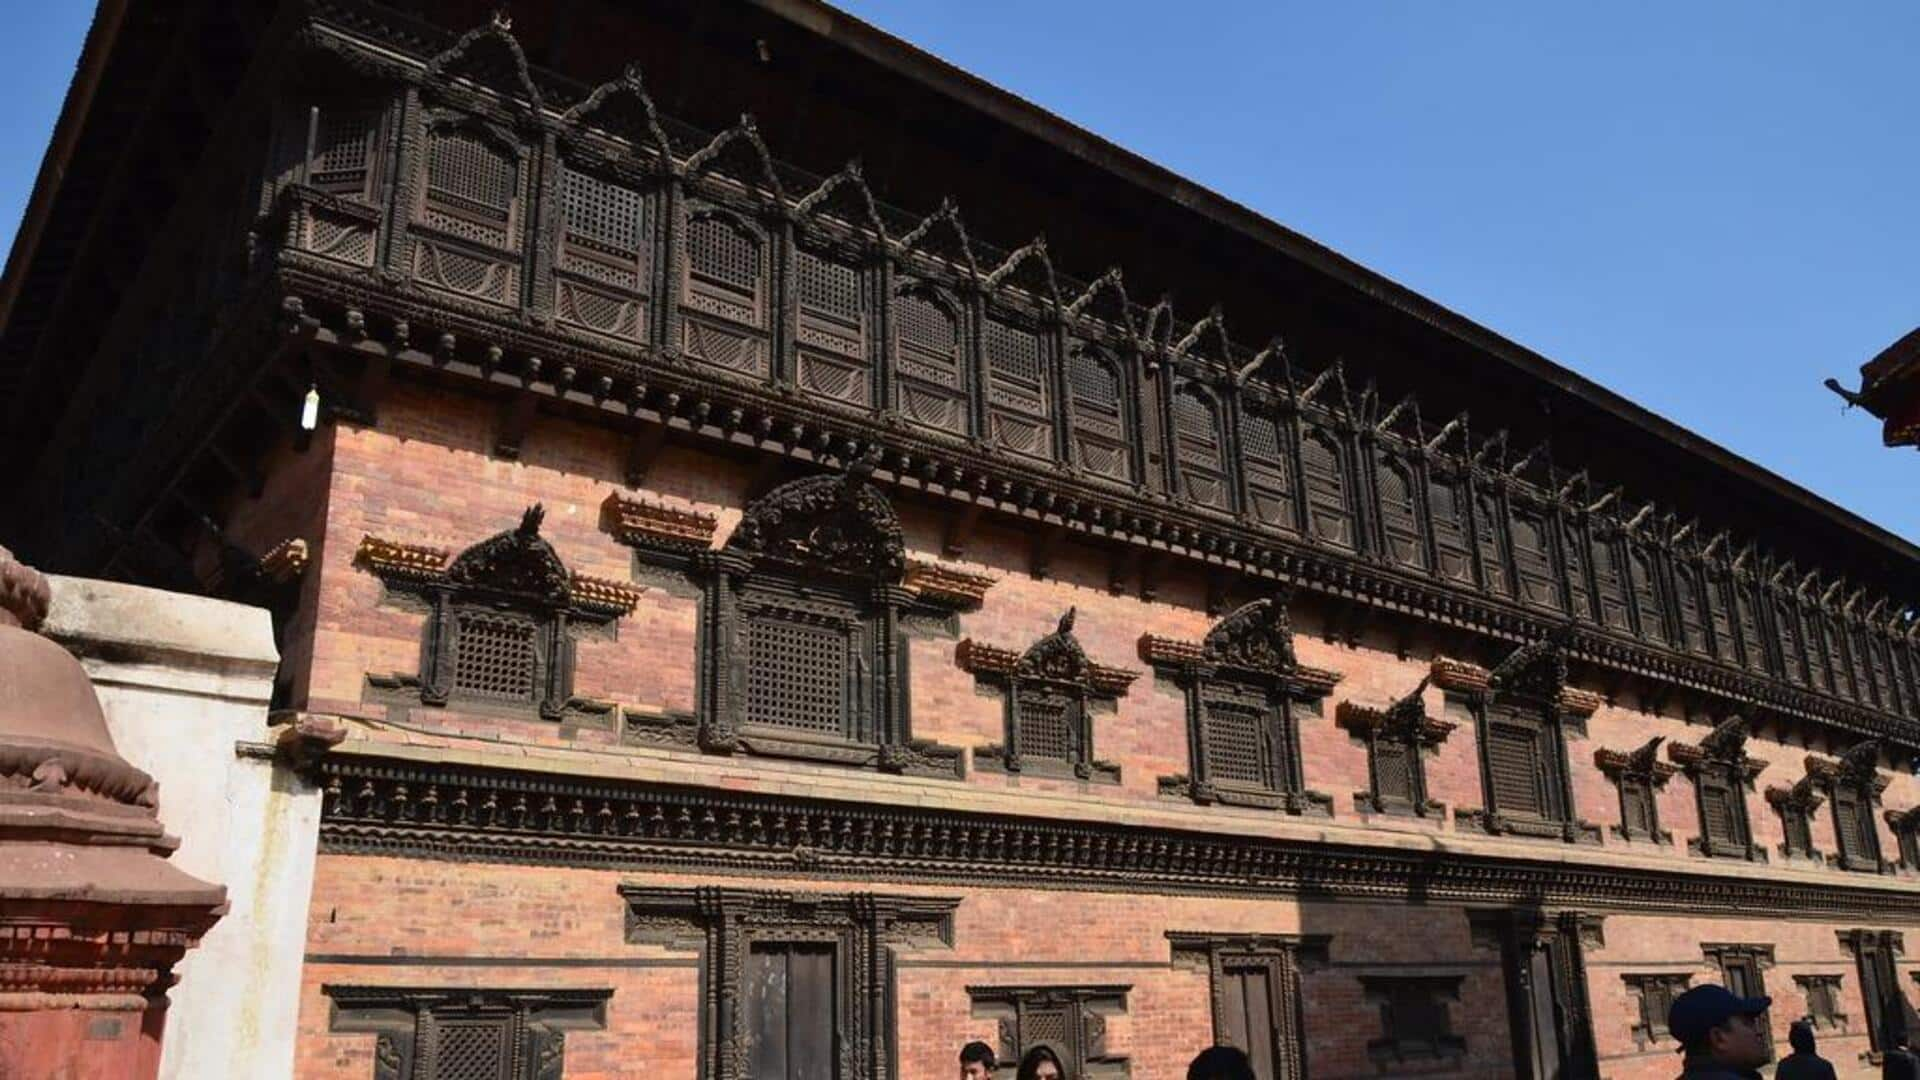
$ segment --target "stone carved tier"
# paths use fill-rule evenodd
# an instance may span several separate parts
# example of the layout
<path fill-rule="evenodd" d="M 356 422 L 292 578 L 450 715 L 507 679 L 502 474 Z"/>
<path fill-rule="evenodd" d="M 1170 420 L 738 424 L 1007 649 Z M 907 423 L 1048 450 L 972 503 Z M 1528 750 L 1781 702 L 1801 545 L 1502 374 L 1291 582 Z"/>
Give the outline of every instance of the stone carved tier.
<path fill-rule="evenodd" d="M 159 825 L 155 781 L 118 755 L 91 683 L 75 657 L 34 631 L 45 618 L 50 598 L 46 580 L 0 548 L 0 735 L 0 977 L 0 1075 L 152 1077 L 158 1068 L 159 1043 L 173 967 L 226 910 L 225 889 L 187 875 L 166 860 L 179 843 Z"/>

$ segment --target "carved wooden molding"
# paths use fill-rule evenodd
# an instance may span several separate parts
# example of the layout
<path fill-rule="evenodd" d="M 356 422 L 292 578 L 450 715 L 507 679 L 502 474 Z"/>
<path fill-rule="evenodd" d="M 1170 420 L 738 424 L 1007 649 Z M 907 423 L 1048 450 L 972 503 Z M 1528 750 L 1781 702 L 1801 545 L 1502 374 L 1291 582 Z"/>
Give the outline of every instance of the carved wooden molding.
<path fill-rule="evenodd" d="M 1350 701 L 1338 705 L 1334 722 L 1364 742 L 1368 749 L 1369 790 L 1354 795 L 1358 807 L 1377 813 L 1409 813 L 1423 817 L 1444 815 L 1444 805 L 1428 798 L 1425 764 L 1426 752 L 1440 745 L 1457 726 L 1453 721 L 1427 715 L 1422 698 L 1431 680 L 1428 676 L 1397 701 L 1383 708 L 1366 707 Z"/>
<path fill-rule="evenodd" d="M 956 650 L 956 663 L 962 669 L 1003 689 L 1005 742 L 977 749 L 975 762 L 1011 773 L 1032 771 L 1119 782 L 1120 766 L 1095 758 L 1091 701 L 1112 705 L 1138 677 L 1138 672 L 1101 665 L 1088 659 L 1073 632 L 1076 610 L 1069 608 L 1053 633 L 1045 636 L 1021 653 L 962 639 Z"/>
<path fill-rule="evenodd" d="M 279 542 L 258 559 L 259 572 L 265 579 L 276 584 L 286 584 L 298 579 L 303 575 L 310 562 L 309 545 L 305 539 L 295 537 Z"/>
<path fill-rule="evenodd" d="M 603 524 L 607 531 L 621 543 L 670 551 L 693 552 L 708 549 L 717 528 L 717 518 L 700 512 L 672 507 L 652 501 L 627 497 L 615 492 L 602 502 Z"/>
<path fill-rule="evenodd" d="M 1106 1017 L 1126 1013 L 1130 984 L 1040 986 L 967 985 L 972 1017 L 997 1021 L 999 1060 L 1017 1063 L 1031 1047 L 1045 1043 L 1058 1054 L 1070 1077 L 1119 1080 L 1132 1075 L 1128 1056 L 1112 1052 L 1107 1045 Z"/>
<path fill-rule="evenodd" d="M 669 888 L 634 883 L 619 887 L 626 904 L 626 941 L 700 951 L 706 1023 L 702 1024 L 701 1075 L 716 1080 L 753 1080 L 746 982 L 748 958 L 755 944 L 811 943 L 832 948 L 846 993 L 835 997 L 834 1029 L 844 1040 L 836 1074 L 851 1080 L 885 1080 L 898 1074 L 895 1053 L 894 949 L 944 948 L 953 945 L 953 916 L 960 898 L 881 894 L 773 891 L 723 887 Z"/>
<path fill-rule="evenodd" d="M 957 609 L 969 609 L 977 607 L 982 603 L 987 592 L 997 579 L 987 575 L 967 572 L 926 560 L 910 559 L 902 583 L 910 591 L 931 602 L 949 605 Z"/>

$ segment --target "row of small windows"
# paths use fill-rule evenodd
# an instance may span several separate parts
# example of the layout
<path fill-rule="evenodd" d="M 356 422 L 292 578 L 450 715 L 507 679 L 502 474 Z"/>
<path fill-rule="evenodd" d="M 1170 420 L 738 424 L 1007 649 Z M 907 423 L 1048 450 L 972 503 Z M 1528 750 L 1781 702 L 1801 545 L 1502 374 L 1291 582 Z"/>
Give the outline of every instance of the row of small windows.
<path fill-rule="evenodd" d="M 1191 383 L 1171 387 L 1171 459 L 1191 502 L 1349 549 L 1378 549 L 1394 564 L 1593 621 L 1609 628 L 1893 711 L 1920 701 L 1920 673 L 1910 652 L 1823 608 L 1776 594 L 1763 603 L 1753 584 L 1708 574 L 1685 558 L 1659 557 L 1635 540 L 1586 536 L 1570 524 L 1517 505 L 1382 448 L 1370 453 L 1307 420 L 1285 423 L 1252 401 L 1232 404 Z M 1091 475 L 1156 484 L 1151 392 L 1136 402 L 1122 368 L 1092 345 L 1072 344 L 1063 364 L 1076 418 L 1056 445 L 1049 378 L 1052 350 L 1037 333 L 994 318 L 979 324 L 989 384 L 976 391 L 962 361 L 963 320 L 953 303 L 926 285 L 908 282 L 886 300 L 905 388 L 898 406 L 913 423 L 954 436 L 970 431 L 968 395 L 986 396 L 987 434 L 1011 449 L 1049 459 L 1065 448 Z M 562 165 L 559 202 L 564 238 L 559 301 L 564 322 L 636 339 L 646 335 L 648 200 L 638 188 Z M 695 208 L 686 220 L 684 282 L 689 320 L 689 353 L 716 365 L 761 376 L 770 371 L 763 344 L 770 264 L 763 237 L 727 212 Z M 427 144 L 419 221 L 430 228 L 491 250 L 517 249 L 525 178 L 520 156 L 480 132 L 456 126 L 434 129 Z M 874 402 L 863 271 L 821 252 L 801 249 L 794 260 L 806 388 L 867 408 Z M 300 174 L 310 185 L 370 199 L 384 123 L 376 110 L 311 109 L 289 135 L 306 146 Z M 443 279 L 496 299 L 509 298 L 512 277 L 449 251 L 435 265 Z M 1149 435 L 1145 454 L 1136 452 L 1135 410 Z"/>

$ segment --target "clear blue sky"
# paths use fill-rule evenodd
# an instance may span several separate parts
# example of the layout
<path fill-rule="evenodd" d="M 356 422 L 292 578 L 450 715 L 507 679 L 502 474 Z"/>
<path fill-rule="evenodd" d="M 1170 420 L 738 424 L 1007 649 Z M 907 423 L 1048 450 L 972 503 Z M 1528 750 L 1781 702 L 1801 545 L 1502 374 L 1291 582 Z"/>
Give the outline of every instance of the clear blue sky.
<path fill-rule="evenodd" d="M 1920 455 L 1880 447 L 1877 423 L 1820 388 L 1828 374 L 1853 384 L 1859 364 L 1920 322 L 1920 95 L 1911 75 L 1920 37 L 1920 4 L 1665 4 L 1145 2 L 1141 0 L 846 0 L 859 16 L 1313 238 L 1910 539 L 1920 540 Z M 10 22 L 0 74 L 0 222 L 15 227 L 85 31 L 83 4 L 22 5 Z"/>

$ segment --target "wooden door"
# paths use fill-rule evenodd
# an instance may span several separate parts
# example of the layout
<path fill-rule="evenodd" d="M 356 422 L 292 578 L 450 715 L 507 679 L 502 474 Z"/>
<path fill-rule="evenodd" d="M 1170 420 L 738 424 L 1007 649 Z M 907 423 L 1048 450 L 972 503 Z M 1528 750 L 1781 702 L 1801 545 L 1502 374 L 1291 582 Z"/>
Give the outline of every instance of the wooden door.
<path fill-rule="evenodd" d="M 749 1043 L 750 1075 L 757 1080 L 837 1080 L 836 984 L 834 947 L 826 943 L 766 943 L 753 945 L 748 957 L 744 983 L 743 1024 Z"/>

